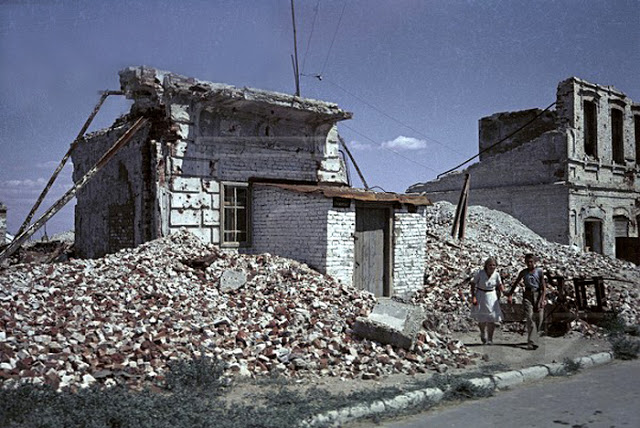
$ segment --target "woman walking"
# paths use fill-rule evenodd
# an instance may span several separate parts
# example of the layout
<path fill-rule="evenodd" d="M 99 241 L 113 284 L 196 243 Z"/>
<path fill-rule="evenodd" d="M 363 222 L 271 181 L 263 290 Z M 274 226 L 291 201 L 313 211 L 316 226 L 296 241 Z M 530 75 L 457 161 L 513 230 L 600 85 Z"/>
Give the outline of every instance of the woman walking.
<path fill-rule="evenodd" d="M 471 283 L 471 293 L 473 305 L 471 309 L 471 317 L 475 319 L 479 324 L 481 336 L 481 340 L 483 344 L 492 345 L 494 332 L 496 324 L 502 321 L 502 314 L 497 294 L 497 290 L 504 293 L 504 289 L 500 275 L 497 270 L 497 263 L 495 258 L 491 257 L 485 261 L 483 269 L 477 271 L 474 276 Z"/>

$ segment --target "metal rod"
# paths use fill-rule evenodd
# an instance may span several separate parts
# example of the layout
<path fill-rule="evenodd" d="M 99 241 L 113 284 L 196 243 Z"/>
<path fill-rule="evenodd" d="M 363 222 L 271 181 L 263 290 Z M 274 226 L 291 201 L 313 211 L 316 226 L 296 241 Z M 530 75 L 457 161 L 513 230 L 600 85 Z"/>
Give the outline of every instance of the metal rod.
<path fill-rule="evenodd" d="M 141 116 L 114 144 L 96 163 L 83 177 L 54 204 L 35 222 L 15 238 L 0 254 L 0 262 L 10 255 L 19 248 L 21 244 L 31 236 L 44 224 L 73 198 L 78 191 L 89 181 L 93 178 L 98 171 L 133 137 L 138 130 L 149 121 Z"/>
<path fill-rule="evenodd" d="M 77 136 L 71 144 L 69 148 L 38 198 L 34 205 L 16 234 L 16 238 L 28 227 L 35 213 L 40 206 L 57 177 L 65 165 L 72 152 L 75 148 L 95 117 L 107 97 L 111 95 L 124 95 L 124 92 L 120 91 L 107 90 L 102 92 L 100 99 L 87 119 Z"/>
<path fill-rule="evenodd" d="M 298 58 L 297 47 L 297 36 L 295 19 L 294 4 L 294 0 L 291 0 L 291 7 L 292 17 L 293 29 L 294 49 L 295 57 L 294 68 L 295 76 L 296 92 L 296 96 L 300 96 L 299 72 Z"/>
<path fill-rule="evenodd" d="M 338 137 L 347 154 L 351 160 L 366 190 L 369 190 L 369 187 L 364 177 L 353 156 L 347 146 L 343 138 L 339 135 Z"/>

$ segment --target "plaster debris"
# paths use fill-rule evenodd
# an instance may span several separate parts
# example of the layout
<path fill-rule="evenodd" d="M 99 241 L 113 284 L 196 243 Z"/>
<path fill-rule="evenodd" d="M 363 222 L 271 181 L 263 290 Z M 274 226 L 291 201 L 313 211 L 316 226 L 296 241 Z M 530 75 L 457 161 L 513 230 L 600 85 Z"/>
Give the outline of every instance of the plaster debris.
<path fill-rule="evenodd" d="M 295 261 L 265 254 L 250 256 L 225 253 L 185 231 L 95 260 L 76 260 L 55 264 L 30 264 L 16 265 L 0 272 L 0 330 L 5 333 L 0 342 L 0 376 L 7 385 L 16 382 L 47 383 L 57 388 L 66 386 L 77 388 L 96 383 L 111 385 L 123 383 L 138 387 L 163 380 L 170 360 L 187 359 L 202 354 L 227 362 L 229 372 L 251 376 L 278 373 L 292 377 L 334 376 L 344 378 L 374 378 L 393 373 L 414 373 L 437 369 L 441 366 L 460 367 L 470 363 L 472 356 L 462 344 L 437 333 L 421 331 L 410 351 L 360 338 L 350 333 L 356 318 L 367 315 L 376 302 L 373 295 L 342 284 Z M 221 277 L 230 270 L 246 274 L 246 284 L 236 290 L 221 291 Z"/>
<path fill-rule="evenodd" d="M 427 242 L 425 280 L 425 287 L 413 297 L 413 301 L 425 305 L 427 313 L 426 327 L 445 333 L 452 331 L 465 331 L 475 327 L 475 322 L 468 317 L 469 307 L 469 281 L 473 272 L 481 268 L 487 257 L 495 257 L 506 287 L 510 286 L 524 265 L 524 255 L 531 252 L 540 258 L 538 265 L 552 276 L 560 275 L 565 278 L 565 290 L 571 299 L 574 285 L 569 280 L 579 277 L 601 276 L 605 278 L 609 308 L 618 310 L 628 324 L 638 324 L 638 309 L 640 302 L 640 268 L 631 263 L 590 252 L 584 252 L 577 247 L 558 244 L 545 240 L 508 214 L 480 206 L 469 206 L 465 240 L 461 242 L 450 237 L 456 206 L 443 201 L 426 208 L 427 224 Z M 593 334 L 598 330 L 583 321 L 575 320 L 571 326 L 575 330 Z M 558 290 L 551 284 L 548 296 L 550 303 L 557 302 Z M 515 294 L 516 301 L 521 295 L 521 287 Z"/>

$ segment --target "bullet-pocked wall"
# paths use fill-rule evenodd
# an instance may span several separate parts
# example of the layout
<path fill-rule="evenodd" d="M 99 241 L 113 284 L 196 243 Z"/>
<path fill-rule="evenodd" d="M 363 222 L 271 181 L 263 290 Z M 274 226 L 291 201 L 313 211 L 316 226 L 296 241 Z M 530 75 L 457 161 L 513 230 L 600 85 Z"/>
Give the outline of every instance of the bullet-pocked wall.
<path fill-rule="evenodd" d="M 148 130 L 138 133 L 78 195 L 76 210 L 76 247 L 83 256 L 96 257 L 186 228 L 204 241 L 233 248 L 243 246 L 247 237 L 248 201 L 245 190 L 252 179 L 347 185 L 346 166 L 339 152 L 339 140 L 336 123 L 352 116 L 334 104 L 279 93 L 206 82 L 147 67 L 130 67 L 120 72 L 121 88 L 133 102 L 130 112 L 108 129 L 87 136 L 73 154 L 74 180 L 78 180 L 139 116 L 149 118 Z"/>
<path fill-rule="evenodd" d="M 640 156 L 640 106 L 613 87 L 594 84 L 573 77 L 559 83 L 555 110 L 544 112 L 538 109 L 496 114 L 479 120 L 479 149 L 483 151 L 540 114 L 538 119 L 511 138 L 482 154 L 480 161 L 465 170 L 471 177 L 469 202 L 509 213 L 546 239 L 613 256 L 616 254 L 616 237 L 638 237 L 638 222 L 640 214 Z M 464 174 L 456 172 L 427 183 L 417 183 L 409 188 L 407 192 L 425 192 L 432 201 L 445 200 L 456 204 L 462 187 Z"/>

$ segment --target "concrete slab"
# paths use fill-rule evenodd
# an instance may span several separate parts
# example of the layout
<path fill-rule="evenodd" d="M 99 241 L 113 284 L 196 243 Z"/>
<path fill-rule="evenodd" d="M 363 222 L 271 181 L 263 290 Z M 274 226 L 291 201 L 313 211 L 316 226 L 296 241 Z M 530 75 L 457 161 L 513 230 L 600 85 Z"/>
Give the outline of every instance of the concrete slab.
<path fill-rule="evenodd" d="M 424 310 L 418 306 L 404 303 L 390 299 L 380 299 L 368 317 L 361 317 L 357 318 L 354 327 L 354 332 L 360 336 L 366 338 L 382 343 L 389 344 L 407 349 L 411 349 L 420 330 L 424 317 Z"/>

